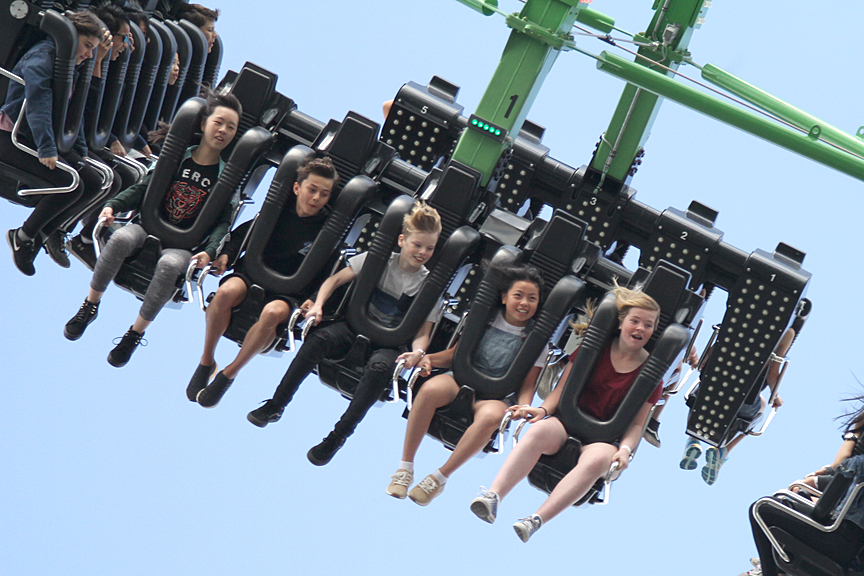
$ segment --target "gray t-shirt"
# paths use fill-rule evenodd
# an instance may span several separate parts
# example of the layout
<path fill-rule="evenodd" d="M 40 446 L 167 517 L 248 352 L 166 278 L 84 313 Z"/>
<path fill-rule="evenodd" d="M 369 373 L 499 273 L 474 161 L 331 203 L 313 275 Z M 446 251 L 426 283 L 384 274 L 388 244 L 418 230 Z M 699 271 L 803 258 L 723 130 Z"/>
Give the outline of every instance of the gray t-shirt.
<path fill-rule="evenodd" d="M 398 266 L 400 253 L 392 253 L 382 276 L 378 282 L 370 300 L 368 311 L 384 327 L 393 327 L 399 324 L 412 303 L 414 297 L 419 291 L 429 271 L 425 266 L 414 272 L 406 272 Z M 348 259 L 348 264 L 355 274 L 359 274 L 365 262 L 367 251 Z M 427 317 L 427 321 L 435 321 L 438 307 L 436 305 Z"/>

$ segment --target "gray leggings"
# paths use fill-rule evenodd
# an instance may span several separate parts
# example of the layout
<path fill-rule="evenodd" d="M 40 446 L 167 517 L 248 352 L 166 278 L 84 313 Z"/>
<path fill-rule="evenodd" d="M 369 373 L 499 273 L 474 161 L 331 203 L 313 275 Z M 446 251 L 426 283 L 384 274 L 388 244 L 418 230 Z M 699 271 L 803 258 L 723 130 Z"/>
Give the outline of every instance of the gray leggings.
<path fill-rule="evenodd" d="M 147 289 L 139 314 L 145 321 L 153 321 L 160 310 L 172 296 L 178 276 L 184 275 L 192 257 L 191 251 L 167 248 L 163 249 L 156 266 L 153 277 Z M 93 290 L 103 293 L 118 272 L 125 259 L 143 246 L 147 236 L 146 231 L 139 224 L 131 224 L 121 228 L 113 233 L 98 259 L 90 286 Z"/>

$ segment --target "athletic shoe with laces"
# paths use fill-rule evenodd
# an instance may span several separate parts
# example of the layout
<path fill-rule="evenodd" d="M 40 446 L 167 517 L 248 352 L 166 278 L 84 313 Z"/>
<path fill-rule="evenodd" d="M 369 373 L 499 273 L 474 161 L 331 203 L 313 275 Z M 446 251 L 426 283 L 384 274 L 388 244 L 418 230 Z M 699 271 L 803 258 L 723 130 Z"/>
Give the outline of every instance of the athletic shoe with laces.
<path fill-rule="evenodd" d="M 535 514 L 533 515 L 522 519 L 514 523 L 513 527 L 516 533 L 523 542 L 527 543 L 529 539 L 542 525 L 542 519 L 539 515 Z"/>
<path fill-rule="evenodd" d="M 35 268 L 33 263 L 38 253 L 39 247 L 34 239 L 26 240 L 21 240 L 18 235 L 20 228 L 7 231 L 6 239 L 12 251 L 14 262 L 19 271 L 28 276 L 35 276 Z"/>
<path fill-rule="evenodd" d="M 686 446 L 682 459 L 679 464 L 679 468 L 686 470 L 693 470 L 698 466 L 696 461 L 702 452 L 702 447 L 700 441 L 694 438 L 690 437 Z"/>
<path fill-rule="evenodd" d="M 95 268 L 97 259 L 93 243 L 84 242 L 80 234 L 70 239 L 66 244 L 67 251 L 74 256 L 92 272 Z"/>
<path fill-rule="evenodd" d="M 661 448 L 661 442 L 659 436 L 659 428 L 660 422 L 651 417 L 643 434 L 643 438 L 650 444 L 658 448 Z"/>
<path fill-rule="evenodd" d="M 471 511 L 479 518 L 484 521 L 491 524 L 495 521 L 497 514 L 497 509 L 499 502 L 499 498 L 498 494 L 487 490 L 481 487 L 481 493 L 471 502 L 470 507 Z"/>
<path fill-rule="evenodd" d="M 95 320 L 98 314 L 99 303 L 92 303 L 85 299 L 78 312 L 66 324 L 64 330 L 64 335 L 68 340 L 75 341 L 81 337 L 89 324 Z"/>
<path fill-rule="evenodd" d="M 386 489 L 386 493 L 389 495 L 399 499 L 406 499 L 408 488 L 413 481 L 413 473 L 405 469 L 399 468 L 395 474 L 390 476 L 391 482 Z"/>
<path fill-rule="evenodd" d="M 334 431 L 328 434 L 321 443 L 311 448 L 307 453 L 307 457 L 310 462 L 317 466 L 323 466 L 329 463 L 336 453 L 344 444 L 346 439 Z"/>
<path fill-rule="evenodd" d="M 217 365 L 214 361 L 214 364 L 207 366 L 199 364 L 192 376 L 186 390 L 187 399 L 193 402 L 196 402 L 198 394 L 207 386 L 211 378 L 217 369 Z"/>
<path fill-rule="evenodd" d="M 411 490 L 408 495 L 410 499 L 419 505 L 424 506 L 428 505 L 431 501 L 443 492 L 445 485 L 440 484 L 432 474 L 430 474 L 414 487 Z"/>
<path fill-rule="evenodd" d="M 281 417 L 284 411 L 284 407 L 279 406 L 271 399 L 264 401 L 262 406 L 248 413 L 247 420 L 256 426 L 263 428 L 268 424 L 277 422 Z"/>
<path fill-rule="evenodd" d="M 221 370 L 214 378 L 212 382 L 197 393 L 196 399 L 199 405 L 206 408 L 212 408 L 216 406 L 232 384 L 234 380 L 226 377 Z"/>
<path fill-rule="evenodd" d="M 54 230 L 45 240 L 44 246 L 45 250 L 51 259 L 61 267 L 66 268 L 70 268 L 70 262 L 65 245 L 66 241 L 64 233 L 59 230 Z"/>
<path fill-rule="evenodd" d="M 710 446 L 706 451 L 706 463 L 701 472 L 703 480 L 709 485 L 713 485 L 716 481 L 720 469 L 727 459 L 726 455 L 728 451 L 725 447 L 720 449 Z"/>
<path fill-rule="evenodd" d="M 144 333 L 138 333 L 132 327 L 121 337 L 119 342 L 109 354 L 107 360 L 113 366 L 119 368 L 125 366 L 128 362 L 132 354 L 139 344 L 146 346 L 146 340 L 143 340 Z"/>

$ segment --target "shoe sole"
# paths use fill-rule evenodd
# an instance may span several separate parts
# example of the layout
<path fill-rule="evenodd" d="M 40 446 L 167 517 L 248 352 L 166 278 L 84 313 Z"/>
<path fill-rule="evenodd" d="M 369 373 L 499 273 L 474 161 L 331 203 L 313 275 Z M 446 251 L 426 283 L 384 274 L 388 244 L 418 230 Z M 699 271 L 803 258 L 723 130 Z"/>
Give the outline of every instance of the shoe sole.
<path fill-rule="evenodd" d="M 486 502 L 479 500 L 474 500 L 470 506 L 470 510 L 480 519 L 488 523 L 493 524 L 496 518 L 491 509 Z"/>
<path fill-rule="evenodd" d="M 689 446 L 685 452 L 684 458 L 680 461 L 679 468 L 686 470 L 694 470 L 698 467 L 696 461 L 703 451 L 699 446 Z"/>
<path fill-rule="evenodd" d="M 657 448 L 661 448 L 661 442 L 659 438 L 647 432 L 643 437 L 648 443 Z"/>
<path fill-rule="evenodd" d="M 704 481 L 709 485 L 713 485 L 716 481 L 719 471 L 720 466 L 722 465 L 720 457 L 719 451 L 711 447 L 706 452 L 706 464 L 702 470 L 702 476 Z"/>
<path fill-rule="evenodd" d="M 398 499 L 403 500 L 407 497 L 407 491 L 404 493 L 395 493 L 391 492 L 389 486 L 386 490 L 385 488 L 385 493 L 390 496 Z"/>
<path fill-rule="evenodd" d="M 6 232 L 7 243 L 11 251 L 13 259 L 13 263 L 19 271 L 23 274 L 27 276 L 31 276 L 35 275 L 35 269 L 31 274 L 29 271 L 25 271 L 18 267 L 17 263 L 15 259 L 16 254 L 14 246 L 14 241 L 12 235 L 17 233 L 17 229 L 13 229 Z"/>
<path fill-rule="evenodd" d="M 254 425 L 260 428 L 265 428 L 268 424 L 278 422 L 280 418 L 265 420 L 260 420 L 252 415 L 250 412 L 247 416 L 247 420 Z"/>
<path fill-rule="evenodd" d="M 523 543 L 527 543 L 531 535 L 525 527 L 519 524 L 515 524 L 513 527 L 517 535 Z"/>
<path fill-rule="evenodd" d="M 412 496 L 411 496 L 409 492 L 408 498 L 409 496 L 410 500 L 417 504 L 421 506 L 426 506 L 430 503 L 431 503 L 432 499 L 430 499 L 425 502 L 423 502 L 419 501 Z"/>
<path fill-rule="evenodd" d="M 128 362 L 129 361 L 123 362 L 121 363 L 113 359 L 113 358 L 110 352 L 107 359 L 107 360 L 109 364 L 116 368 L 121 368 L 125 366 Z"/>

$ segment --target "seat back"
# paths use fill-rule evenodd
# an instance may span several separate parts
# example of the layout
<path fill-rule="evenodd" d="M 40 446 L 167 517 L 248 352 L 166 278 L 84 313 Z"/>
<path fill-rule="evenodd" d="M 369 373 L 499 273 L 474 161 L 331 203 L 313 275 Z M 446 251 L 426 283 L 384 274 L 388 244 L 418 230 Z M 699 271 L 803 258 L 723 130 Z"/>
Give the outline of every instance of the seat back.
<path fill-rule="evenodd" d="M 174 36 L 167 26 L 155 18 L 149 18 L 149 27 L 160 37 L 162 48 L 161 57 L 156 69 L 154 81 L 142 123 L 143 128 L 147 131 L 155 130 L 158 124 L 159 116 L 168 87 L 175 54 L 177 53 L 177 42 Z"/>
<path fill-rule="evenodd" d="M 131 109 L 125 127 L 118 126 L 115 134 L 126 149 L 132 149 L 141 130 L 157 77 L 160 73 L 164 48 L 161 35 L 155 27 L 149 25 L 146 40 L 143 33 L 139 35 L 133 34 L 137 38 L 147 41 L 143 56 L 137 81 L 131 101 Z M 161 75 L 167 79 L 164 68 Z M 166 72 L 170 73 L 170 64 Z M 142 31 L 133 24 L 136 30 Z"/>
<path fill-rule="evenodd" d="M 204 68 L 208 53 L 208 42 L 203 32 L 196 26 L 185 19 L 178 22 L 190 41 L 191 53 L 184 82 L 180 91 L 179 102 L 184 102 L 189 99 L 199 95 L 201 83 L 203 78 Z"/>
<path fill-rule="evenodd" d="M 140 118 L 139 113 L 134 107 L 139 106 L 146 106 L 146 99 L 142 102 L 135 99 L 143 66 L 148 49 L 125 50 L 123 54 L 131 52 L 128 57 L 128 63 L 123 82 L 122 93 L 115 117 L 112 132 L 127 149 L 131 148 L 140 127 L 140 119 L 137 127 L 133 124 L 136 117 Z M 130 28 L 135 46 L 144 46 L 146 40 L 142 31 L 134 22 L 130 22 Z M 145 74 L 145 79 L 149 75 Z"/>
<path fill-rule="evenodd" d="M 221 36 L 217 36 L 213 46 L 207 55 L 202 76 L 202 83 L 212 87 L 216 86 L 221 65 L 222 58 L 224 51 L 223 41 Z"/>
<path fill-rule="evenodd" d="M 186 82 L 193 53 L 192 41 L 183 27 L 174 21 L 165 20 L 163 23 L 175 39 L 180 65 L 180 72 L 175 84 L 166 87 L 158 119 L 167 123 L 171 123 L 180 100 L 181 93 Z"/>

